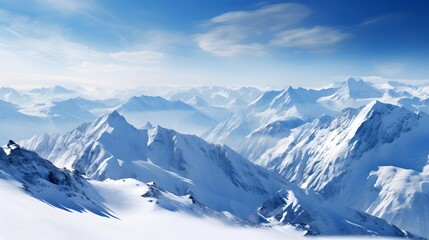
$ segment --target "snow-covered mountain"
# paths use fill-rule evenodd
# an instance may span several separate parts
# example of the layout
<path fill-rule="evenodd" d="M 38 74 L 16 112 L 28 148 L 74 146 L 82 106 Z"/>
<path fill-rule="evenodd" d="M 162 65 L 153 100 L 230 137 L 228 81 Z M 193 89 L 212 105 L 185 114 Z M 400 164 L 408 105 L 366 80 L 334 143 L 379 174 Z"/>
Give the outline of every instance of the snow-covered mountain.
<path fill-rule="evenodd" d="M 216 107 L 224 108 L 234 112 L 236 112 L 244 108 L 251 102 L 258 98 L 262 93 L 259 89 L 251 87 L 244 87 L 237 89 L 233 89 L 217 86 L 202 86 L 204 87 L 193 88 L 182 91 L 177 92 L 173 94 L 170 97 L 171 100 L 180 100 L 186 102 L 190 102 L 193 98 L 197 97 L 202 99 L 211 106 Z"/>
<path fill-rule="evenodd" d="M 417 86 L 394 82 L 389 82 L 382 84 L 376 84 L 359 79 L 349 78 L 347 81 L 341 82 L 327 88 L 317 90 L 315 89 L 294 88 L 290 87 L 284 90 L 266 92 L 242 111 L 219 123 L 214 127 L 202 135 L 207 141 L 215 143 L 223 143 L 227 144 L 252 161 L 257 159 L 261 153 L 272 147 L 273 142 L 276 142 L 280 137 L 284 137 L 289 134 L 290 129 L 284 129 L 284 133 L 280 128 L 274 135 L 268 132 L 261 133 L 257 133 L 258 138 L 252 140 L 252 135 L 267 126 L 274 125 L 279 122 L 288 121 L 291 119 L 298 118 L 307 122 L 322 116 L 334 116 L 345 108 L 353 107 L 357 108 L 376 100 L 401 106 L 413 111 L 421 111 L 429 113 L 429 102 L 420 96 L 425 96 L 424 86 Z M 253 149 L 257 150 L 248 152 Z"/>
<path fill-rule="evenodd" d="M 19 105 L 28 103 L 32 99 L 27 94 L 20 92 L 13 88 L 9 87 L 0 87 L 0 99 L 2 100 L 16 104 L 20 104 Z"/>
<path fill-rule="evenodd" d="M 254 161 L 260 158 L 260 157 L 266 150 L 271 148 L 275 146 L 279 140 L 284 138 L 291 134 L 292 130 L 300 126 L 306 122 L 299 118 L 292 118 L 284 120 L 275 121 L 255 131 L 249 135 L 245 137 L 243 141 L 239 144 L 237 148 L 239 153 L 251 161 Z"/>
<path fill-rule="evenodd" d="M 345 203 L 354 208 L 382 218 L 402 228 L 423 236 L 429 237 L 426 227 L 429 217 L 428 207 L 429 200 L 428 183 L 429 163 L 428 159 L 429 151 L 429 116 L 423 113 L 417 113 L 396 106 L 374 101 L 365 106 L 357 109 L 350 108 L 343 111 L 335 118 L 323 124 L 312 123 L 301 126 L 287 137 L 279 141 L 277 145 L 266 152 L 255 162 L 280 174 L 286 179 L 297 184 L 302 187 L 316 190 L 333 200 Z"/>
<path fill-rule="evenodd" d="M 76 170 L 95 180 L 132 178 L 145 182 L 154 182 L 143 196 L 159 203 L 159 206 L 169 209 L 189 209 L 188 205 L 200 213 L 209 212 L 212 216 L 217 214 L 227 218 L 229 214 L 243 223 L 258 224 L 292 225 L 304 230 L 309 234 L 348 234 L 394 236 L 406 236 L 407 234 L 382 220 L 341 205 L 331 208 L 319 210 L 318 206 L 331 204 L 319 194 L 309 191 L 304 191 L 284 181 L 276 175 L 248 161 L 226 146 L 210 144 L 193 135 L 184 135 L 158 126 L 147 130 L 139 130 L 128 124 L 124 118 L 115 111 L 90 123 L 85 124 L 64 135 L 35 137 L 22 143 L 27 149 L 33 149 L 59 166 Z M 293 214 L 303 215 L 303 218 L 278 219 L 270 214 L 289 216 Z M 279 196 L 287 202 L 272 201 Z M 288 191 L 289 197 L 281 192 Z"/>
<path fill-rule="evenodd" d="M 271 189 L 280 182 L 267 176 L 263 177 L 264 169 L 251 167 L 249 162 L 226 146 L 211 145 L 195 136 L 181 134 L 158 126 L 148 130 L 138 130 L 124 120 L 116 111 L 91 123 L 85 124 L 63 136 L 57 135 L 50 137 L 46 135 L 39 138 L 34 138 L 22 143 L 26 148 L 34 150 L 53 162 L 58 166 L 77 170 L 96 180 L 112 179 L 133 178 L 146 182 L 154 181 L 164 189 L 178 195 L 193 193 L 195 198 L 215 210 L 234 212 L 241 217 L 248 215 L 270 194 L 267 189 Z M 254 196 L 250 199 L 246 199 L 248 192 L 252 192 Z"/>
<path fill-rule="evenodd" d="M 362 79 L 349 78 L 348 80 L 340 84 L 337 90 L 331 95 L 323 97 L 317 100 L 319 104 L 320 104 L 332 110 L 336 111 L 340 111 L 348 107 L 359 107 L 366 104 L 375 99 L 379 99 L 383 96 L 383 92 L 372 85 L 371 83 L 363 81 Z"/>
<path fill-rule="evenodd" d="M 25 139 L 37 134 L 41 134 L 45 132 L 50 133 L 64 133 L 85 122 L 93 120 L 96 118 L 89 110 L 82 109 L 74 99 L 67 100 L 43 104 L 37 104 L 32 107 L 32 111 L 37 112 L 37 115 L 33 115 L 25 112 L 20 106 L 1 100 L 0 101 L 0 140 L 6 141 L 10 138 L 20 140 Z M 109 107 L 99 108 L 102 109 L 109 109 Z"/>
<path fill-rule="evenodd" d="M 42 110 L 42 114 L 43 113 L 52 118 L 66 122 L 80 122 L 80 123 L 88 121 L 95 119 L 94 115 L 93 115 L 87 110 L 82 109 L 72 98 L 67 100 L 55 102 L 52 102 L 52 107 L 51 105 L 48 109 Z"/>
<path fill-rule="evenodd" d="M 196 96 L 184 102 L 186 103 L 202 112 L 203 113 L 213 119 L 219 122 L 225 120 L 233 114 L 233 112 L 225 108 L 212 106 L 206 102 L 203 98 Z"/>
<path fill-rule="evenodd" d="M 48 87 L 36 88 L 29 91 L 29 93 L 40 96 L 48 97 L 52 98 L 53 97 L 58 97 L 62 96 L 67 95 L 67 96 L 79 94 L 76 91 L 65 88 L 61 86 L 54 86 L 52 87 Z"/>
<path fill-rule="evenodd" d="M 35 134 L 40 134 L 46 131 L 46 126 L 49 125 L 49 122 L 43 121 L 43 118 L 34 116 L 27 115 L 20 112 L 19 106 L 2 100 L 0 100 L 0 140 L 5 142 L 12 137 L 16 139 L 21 140 L 30 137 Z"/>
<path fill-rule="evenodd" d="M 124 115 L 131 123 L 137 126 L 143 125 L 148 121 L 153 124 L 157 124 L 183 132 L 199 135 L 206 131 L 217 123 L 217 121 L 209 117 L 195 108 L 181 101 L 172 101 L 159 97 L 147 96 L 143 95 L 139 97 L 132 97 L 125 103 L 118 108 L 117 111 Z"/>
<path fill-rule="evenodd" d="M 336 113 L 317 103 L 317 99 L 330 94 L 336 89 L 329 89 L 315 90 L 300 88 L 295 88 L 289 87 L 288 89 L 277 91 L 269 91 L 265 93 L 239 113 L 235 114 L 228 119 L 218 124 L 213 128 L 204 134 L 203 136 L 207 141 L 215 143 L 225 143 L 237 149 L 243 138 L 263 127 L 277 121 L 288 121 L 288 119 L 293 119 L 298 118 L 304 121 L 309 121 L 320 116 L 325 114 L 330 115 Z"/>

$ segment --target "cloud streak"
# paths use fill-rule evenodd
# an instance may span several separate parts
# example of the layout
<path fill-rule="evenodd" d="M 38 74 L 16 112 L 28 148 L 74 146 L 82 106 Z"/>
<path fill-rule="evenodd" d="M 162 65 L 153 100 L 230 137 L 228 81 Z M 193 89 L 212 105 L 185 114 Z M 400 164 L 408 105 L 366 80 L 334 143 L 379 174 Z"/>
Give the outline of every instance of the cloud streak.
<path fill-rule="evenodd" d="M 288 47 L 311 48 L 316 48 L 328 46 L 332 45 L 341 41 L 345 39 L 348 35 L 339 31 L 335 29 L 324 27 L 315 27 L 311 28 L 301 28 L 283 31 L 277 34 L 271 42 L 272 45 L 282 47 Z"/>
<path fill-rule="evenodd" d="M 217 16 L 210 19 L 204 24 L 205 32 L 199 34 L 194 38 L 199 48 L 207 52 L 220 56 L 256 55 L 260 55 L 264 53 L 270 48 L 296 48 L 311 49 L 331 46 L 345 39 L 348 35 L 335 28 L 323 26 L 314 26 L 306 28 L 297 27 L 297 25 L 310 15 L 311 11 L 303 5 L 294 3 L 281 3 L 283 4 L 266 5 L 252 11 L 242 11 L 228 12 Z"/>
<path fill-rule="evenodd" d="M 54 24 L 10 13 L 0 9 L 0 55 L 8 59 L 1 62 L 4 68 L 3 75 L 12 78 L 19 78 L 19 74 L 23 76 L 32 74 L 45 75 L 74 75 L 81 78 L 90 78 L 95 79 L 112 78 L 111 73 L 116 73 L 118 78 L 120 74 L 131 72 L 139 76 L 159 70 L 158 66 L 166 56 L 165 54 L 155 49 L 145 49 L 141 46 L 131 47 L 118 51 L 101 51 L 90 46 L 73 40 L 66 37 L 67 30 Z"/>

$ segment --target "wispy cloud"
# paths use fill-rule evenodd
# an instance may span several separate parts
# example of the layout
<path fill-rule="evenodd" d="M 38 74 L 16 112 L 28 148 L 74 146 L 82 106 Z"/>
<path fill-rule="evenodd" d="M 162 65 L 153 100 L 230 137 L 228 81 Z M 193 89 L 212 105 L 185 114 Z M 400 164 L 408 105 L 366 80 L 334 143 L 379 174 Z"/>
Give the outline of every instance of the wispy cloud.
<path fill-rule="evenodd" d="M 330 27 L 316 26 L 308 28 L 300 28 L 296 26 L 310 15 L 311 11 L 303 5 L 294 3 L 281 3 L 283 4 L 264 5 L 258 9 L 251 11 L 244 11 L 228 12 L 215 17 L 207 21 L 204 26 L 206 31 L 197 35 L 195 39 L 199 47 L 203 50 L 219 56 L 235 56 L 244 54 L 251 55 L 259 55 L 263 53 L 270 47 L 279 47 L 286 48 L 291 47 L 308 48 L 323 47 L 330 46 L 345 39 L 347 35 L 339 30 Z"/>
<path fill-rule="evenodd" d="M 275 31 L 291 25 L 300 21 L 307 17 L 310 13 L 309 9 L 303 5 L 291 3 L 282 3 L 284 4 L 266 5 L 256 10 L 250 11 L 240 11 L 224 13 L 209 20 L 210 23 L 219 24 L 223 24 L 249 30 L 253 30 L 258 32 L 267 31 Z"/>
<path fill-rule="evenodd" d="M 290 30 L 283 31 L 277 34 L 271 42 L 272 45 L 282 47 L 292 47 L 311 48 L 315 48 L 327 46 L 334 44 L 341 41 L 345 39 L 348 35 L 337 30 L 332 28 L 324 27 L 314 27 L 312 28 L 302 28 Z"/>
<path fill-rule="evenodd" d="M 365 19 L 364 21 L 359 24 L 359 26 L 365 26 L 375 24 L 386 20 L 392 18 L 397 17 L 393 14 L 385 14 L 387 15 L 383 15 L 375 17 Z"/>
<path fill-rule="evenodd" d="M 224 26 L 215 28 L 210 31 L 200 35 L 196 37 L 197 42 L 199 47 L 203 50 L 214 54 L 220 56 L 234 56 L 239 55 L 244 53 L 247 54 L 258 55 L 264 52 L 264 45 L 255 42 L 245 43 L 244 40 L 250 35 L 245 32 L 239 30 L 242 30 L 234 26 Z"/>
<path fill-rule="evenodd" d="M 67 37 L 67 29 L 49 22 L 44 22 L 39 20 L 17 15 L 1 10 L 0 13 L 0 55 L 7 57 L 7 61 L 0 61 L 4 69 L 2 75 L 11 78 L 22 79 L 19 75 L 25 76 L 30 74 L 47 75 L 73 75 L 83 79 L 90 78 L 95 79 L 112 78 L 109 73 L 114 72 L 118 74 L 114 77 L 119 77 L 119 73 L 131 72 L 138 76 L 143 75 L 148 72 L 152 72 L 157 70 L 158 66 L 165 57 L 165 54 L 155 49 L 146 49 L 141 46 L 130 46 L 119 51 L 103 51 L 73 40 Z"/>

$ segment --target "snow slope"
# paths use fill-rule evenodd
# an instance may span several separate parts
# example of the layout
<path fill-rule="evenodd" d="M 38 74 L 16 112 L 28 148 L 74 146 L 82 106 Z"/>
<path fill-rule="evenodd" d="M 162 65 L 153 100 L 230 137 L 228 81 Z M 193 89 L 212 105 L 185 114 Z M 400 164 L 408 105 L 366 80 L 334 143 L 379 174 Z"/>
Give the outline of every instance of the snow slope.
<path fill-rule="evenodd" d="M 111 180 L 104 182 L 92 181 L 93 186 L 103 198 L 106 205 L 117 217 L 103 217 L 87 212 L 64 211 L 53 207 L 27 195 L 15 181 L 6 181 L 0 178 L 0 203 L 1 207 L 0 216 L 0 239 L 26 239 L 30 240 L 45 239 L 62 239 L 66 240 L 83 239 L 159 239 L 186 239 L 190 240 L 205 239 L 255 239 L 282 239 L 286 236 L 296 239 L 304 239 L 303 233 L 290 228 L 274 229 L 259 229 L 228 224 L 213 217 L 201 217 L 186 213 L 170 211 L 159 207 L 154 202 L 150 202 L 140 196 L 147 191 L 146 185 L 131 179 L 115 181 Z"/>
<path fill-rule="evenodd" d="M 279 142 L 276 146 L 264 153 L 258 163 L 280 174 L 285 178 L 304 188 L 309 188 L 322 192 L 326 196 L 336 201 L 345 203 L 355 208 L 380 217 L 409 231 L 427 237 L 429 236 L 426 225 L 429 214 L 427 210 L 429 199 L 427 184 L 429 145 L 429 117 L 425 114 L 412 112 L 407 109 L 375 101 L 359 109 L 347 109 L 326 124 L 308 124 L 301 127 L 289 136 Z"/>

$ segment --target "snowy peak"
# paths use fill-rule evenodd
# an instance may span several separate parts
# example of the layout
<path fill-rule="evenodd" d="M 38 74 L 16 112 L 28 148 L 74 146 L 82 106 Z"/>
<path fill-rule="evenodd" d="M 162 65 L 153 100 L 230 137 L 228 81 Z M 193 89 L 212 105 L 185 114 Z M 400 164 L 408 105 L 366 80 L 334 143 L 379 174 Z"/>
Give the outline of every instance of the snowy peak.
<path fill-rule="evenodd" d="M 119 126 L 121 125 L 128 124 L 126 120 L 122 115 L 117 112 L 119 111 L 114 110 L 113 112 L 100 118 L 100 122 L 107 123 L 112 126 L 119 125 Z"/>
<path fill-rule="evenodd" d="M 262 94 L 259 98 L 254 101 L 256 102 L 251 103 L 248 108 L 254 109 L 257 110 L 261 110 L 267 106 L 268 105 L 270 105 L 274 98 L 284 91 L 271 90 L 273 91 L 268 91 Z"/>
<path fill-rule="evenodd" d="M 49 94 L 58 95 L 76 94 L 77 92 L 63 87 L 61 86 L 55 85 L 57 86 L 49 87 L 45 87 L 33 89 L 29 92 L 34 93 L 45 95 Z"/>
<path fill-rule="evenodd" d="M 247 107 L 246 111 L 259 112 L 268 112 L 264 115 L 269 115 L 270 113 L 275 112 L 277 116 L 282 118 L 291 117 L 298 117 L 304 119 L 313 119 L 323 114 L 333 114 L 330 110 L 325 108 L 317 103 L 317 99 L 331 93 L 332 89 L 313 90 L 311 89 L 287 87 L 287 89 L 280 91 L 270 91 L 265 93 L 257 100 Z M 277 120 L 276 118 L 271 120 Z"/>
<path fill-rule="evenodd" d="M 275 107 L 281 104 L 291 104 L 300 103 L 304 102 L 303 98 L 299 95 L 300 90 L 304 90 L 302 89 L 295 89 L 290 86 L 287 89 L 282 91 L 279 95 L 275 97 L 272 103 L 272 107 Z"/>
<path fill-rule="evenodd" d="M 312 101 L 304 98 L 305 93 L 306 89 L 300 88 L 295 89 L 291 86 L 286 89 L 279 91 L 270 91 L 266 92 L 254 103 L 249 106 L 250 109 L 254 107 L 257 108 L 261 107 L 266 108 L 268 107 L 273 108 L 278 108 L 287 105 L 299 104 L 308 101 Z"/>
<path fill-rule="evenodd" d="M 275 136 L 284 134 L 284 133 L 289 131 L 302 125 L 306 122 L 302 120 L 303 119 L 292 117 L 291 118 L 284 120 L 275 121 L 257 130 L 251 134 L 251 137 L 268 136 L 275 137 Z"/>
<path fill-rule="evenodd" d="M 194 96 L 193 98 L 188 101 L 187 102 L 187 103 L 196 107 L 208 107 L 209 105 L 204 99 L 198 96 Z"/>
<path fill-rule="evenodd" d="M 338 92 L 343 94 L 347 94 L 350 98 L 357 99 L 378 98 L 382 97 L 382 93 L 380 92 L 369 83 L 364 81 L 361 79 L 357 80 L 353 78 L 349 78 L 340 88 Z"/>
<path fill-rule="evenodd" d="M 121 112 L 125 111 L 129 112 L 140 111 L 149 111 L 176 110 L 192 110 L 192 107 L 179 100 L 175 101 L 171 101 L 158 96 L 149 96 L 143 95 L 139 97 L 132 97 L 117 110 Z"/>
<path fill-rule="evenodd" d="M 366 82 L 361 79 L 357 80 L 353 78 L 349 78 L 348 80 L 342 83 L 338 86 L 337 90 L 330 95 L 322 97 L 316 101 L 320 104 L 324 106 L 329 109 L 339 112 L 344 109 L 350 107 L 357 108 L 367 104 L 373 100 L 383 98 L 384 92 L 378 89 L 368 82 Z"/>
<path fill-rule="evenodd" d="M 236 149 L 241 143 L 244 138 L 253 132 L 271 123 L 278 121 L 283 121 L 292 118 L 298 118 L 304 121 L 310 121 L 323 115 L 333 115 L 334 112 L 317 103 L 317 99 L 322 96 L 325 96 L 333 91 L 332 89 L 313 90 L 309 89 L 290 87 L 280 91 L 267 91 L 255 101 L 242 111 L 221 122 L 204 135 L 208 141 L 218 143 L 224 143 L 230 145 Z"/>
<path fill-rule="evenodd" d="M 196 134 L 201 134 L 206 131 L 217 123 L 217 121 L 209 117 L 202 112 L 191 106 L 179 100 L 175 101 L 171 101 L 161 97 L 141 96 L 139 97 L 133 97 L 117 109 L 117 111 L 124 115 L 130 123 L 136 126 L 140 126 L 144 124 L 148 121 L 154 124 L 158 124 L 170 128 L 175 129 L 181 132 Z"/>
<path fill-rule="evenodd" d="M 352 155 L 352 157 L 360 157 L 363 153 L 372 149 L 379 145 L 392 143 L 402 135 L 429 122 L 428 116 L 413 112 L 406 109 L 394 105 L 382 103 L 378 101 L 374 101 L 363 108 L 362 109 L 356 118 L 357 120 L 364 119 L 361 123 L 357 122 L 360 125 L 355 134 L 351 142 L 355 142 L 353 149 L 353 153 L 358 155 L 356 156 Z"/>
<path fill-rule="evenodd" d="M 234 212 L 237 216 L 245 217 L 251 213 L 269 194 L 266 189 L 278 188 L 282 184 L 279 179 L 271 177 L 266 170 L 253 165 L 234 151 L 225 146 L 212 145 L 193 135 L 185 135 L 157 126 L 149 130 L 125 129 L 119 129 L 118 123 L 125 124 L 121 116 L 115 112 L 94 122 L 53 140 L 55 143 L 42 146 L 30 143 L 24 144 L 35 149 L 45 149 L 49 148 L 47 156 L 58 165 L 78 170 L 91 178 L 97 180 L 131 178 L 146 182 L 154 181 L 161 187 L 175 194 L 182 195 L 191 191 L 196 200 L 203 202 L 209 207 L 216 210 Z M 39 141 L 33 138 L 33 142 L 44 144 L 51 141 Z M 118 125 L 112 130 L 109 125 Z"/>
<path fill-rule="evenodd" d="M 210 105 L 214 107 L 221 107 L 233 111 L 246 107 L 248 103 L 253 101 L 263 93 L 261 91 L 255 88 L 249 87 L 243 87 L 239 89 L 232 89 L 216 86 L 204 86 L 206 87 L 201 87 L 189 89 L 184 91 L 180 91 L 172 95 L 170 99 L 175 100 L 180 100 L 188 102 L 196 96 L 201 98 Z"/>
<path fill-rule="evenodd" d="M 98 118 L 94 122 L 90 123 L 87 123 L 82 125 L 75 130 L 87 131 L 95 133 L 96 132 L 106 132 L 104 131 L 110 132 L 114 131 L 116 128 L 116 131 L 125 131 L 129 129 L 134 129 L 134 127 L 126 121 L 126 119 L 115 110 L 111 113 Z"/>

